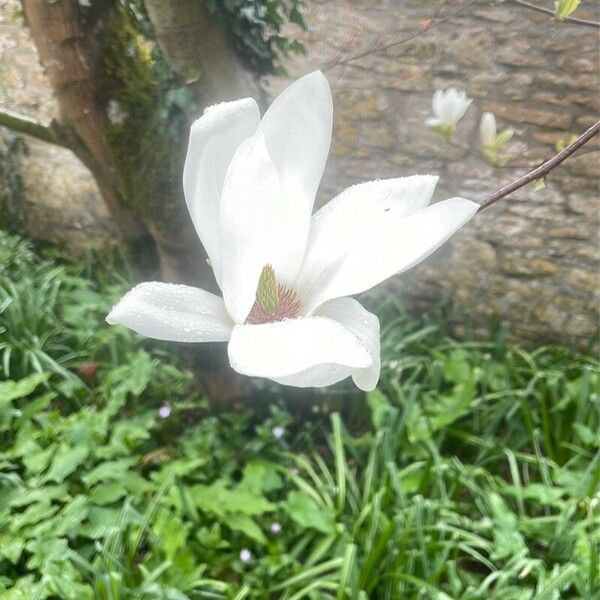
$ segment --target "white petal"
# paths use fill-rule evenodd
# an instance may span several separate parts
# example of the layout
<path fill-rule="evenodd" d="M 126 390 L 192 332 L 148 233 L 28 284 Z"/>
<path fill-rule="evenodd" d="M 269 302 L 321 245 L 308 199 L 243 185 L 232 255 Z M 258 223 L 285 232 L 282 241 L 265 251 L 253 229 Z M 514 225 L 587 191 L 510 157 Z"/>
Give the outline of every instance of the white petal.
<path fill-rule="evenodd" d="M 485 112 L 482 116 L 480 123 L 480 136 L 481 144 L 485 147 L 490 147 L 495 144 L 497 135 L 497 128 L 495 116 L 492 112 Z"/>
<path fill-rule="evenodd" d="M 332 131 L 333 105 L 329 84 L 322 72 L 316 71 L 294 82 L 277 97 L 265 114 L 257 130 L 264 134 L 268 150 L 280 175 L 286 194 L 285 203 L 301 203 L 310 216 L 314 200 L 328 156 Z"/>
<path fill-rule="evenodd" d="M 372 221 L 365 230 L 356 222 L 355 237 L 343 257 L 337 256 L 327 244 L 321 244 L 324 254 L 313 259 L 322 266 L 321 271 L 315 270 L 317 281 L 311 285 L 308 281 L 306 287 L 312 295 L 306 299 L 303 294 L 304 310 L 309 312 L 326 300 L 355 294 L 367 290 L 395 274 L 410 269 L 432 253 L 447 240 L 471 218 L 479 208 L 478 204 L 462 198 L 452 198 L 407 214 L 393 207 L 388 211 L 381 211 L 378 219 Z"/>
<path fill-rule="evenodd" d="M 427 118 L 425 121 L 425 125 L 430 128 L 439 127 L 437 126 L 443 125 L 443 123 L 439 118 L 431 117 L 432 118 Z"/>
<path fill-rule="evenodd" d="M 229 357 L 232 368 L 242 374 L 281 380 L 297 374 L 303 376 L 312 367 L 322 366 L 318 374 L 319 382 L 313 383 L 304 379 L 304 385 L 320 385 L 325 379 L 332 383 L 325 373 L 339 372 L 339 365 L 351 369 L 365 369 L 373 365 L 373 356 L 351 331 L 336 321 L 323 317 L 312 317 L 303 319 L 294 319 L 259 325 L 238 325 L 234 327 L 228 349 Z"/>
<path fill-rule="evenodd" d="M 328 363 L 315 366 L 305 370 L 286 377 L 272 378 L 273 381 L 282 385 L 302 388 L 313 387 L 326 387 L 342 381 L 351 375 L 353 370 L 347 366 Z"/>
<path fill-rule="evenodd" d="M 366 235 L 376 235 L 381 226 L 381 220 L 393 209 L 396 220 L 428 205 L 438 180 L 437 176 L 426 175 L 368 182 L 348 188 L 318 211 L 313 217 L 305 256 L 300 275 L 293 287 L 298 290 L 305 301 L 323 288 L 353 248 Z"/>
<path fill-rule="evenodd" d="M 354 299 L 345 297 L 329 301 L 319 307 L 315 314 L 330 318 L 340 323 L 353 333 L 373 358 L 373 362 L 369 367 L 362 369 L 353 369 L 352 376 L 355 383 L 363 391 L 370 391 L 374 389 L 379 379 L 380 367 L 380 327 L 378 318 L 363 307 L 359 302 Z"/>
<path fill-rule="evenodd" d="M 433 95 L 432 100 L 432 107 L 434 115 L 439 118 L 441 117 L 443 110 L 443 106 L 445 98 L 445 92 L 441 90 L 436 90 Z"/>
<path fill-rule="evenodd" d="M 121 324 L 141 334 L 155 339 L 179 342 L 208 342 L 227 341 L 230 336 L 233 324 L 227 314 L 222 298 L 200 289 L 187 286 L 155 282 L 146 282 L 135 287 L 121 299 L 105 319 L 110 324 Z"/>
<path fill-rule="evenodd" d="M 185 198 L 193 223 L 209 257 L 218 282 L 220 285 L 220 255 L 218 231 L 218 213 L 223 184 L 228 167 L 235 152 L 242 142 L 254 134 L 260 120 L 258 105 L 252 98 L 246 98 L 241 100 L 219 104 L 206 109 L 202 117 L 195 121 L 191 128 L 188 149 L 183 174 L 183 183 Z"/>
<path fill-rule="evenodd" d="M 230 314 L 237 323 L 244 323 L 255 299 L 257 283 L 261 272 L 267 263 L 273 266 L 278 282 L 288 285 L 294 281 L 300 268 L 306 245 L 307 232 L 310 222 L 310 215 L 299 205 L 288 202 L 287 191 L 282 187 L 279 175 L 267 151 L 263 135 L 257 134 L 242 144 L 234 156 L 226 178 L 220 210 L 222 267 L 222 286 L 225 303 Z"/>

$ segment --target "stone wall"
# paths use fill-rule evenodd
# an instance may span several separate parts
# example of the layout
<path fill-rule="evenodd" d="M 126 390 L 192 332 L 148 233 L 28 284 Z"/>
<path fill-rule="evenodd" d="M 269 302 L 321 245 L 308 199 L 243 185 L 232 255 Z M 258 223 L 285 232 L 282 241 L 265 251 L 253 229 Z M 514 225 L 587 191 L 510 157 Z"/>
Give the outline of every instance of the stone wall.
<path fill-rule="evenodd" d="M 89 172 L 70 151 L 33 140 L 27 140 L 28 156 L 22 163 L 24 228 L 28 236 L 40 241 L 57 246 L 76 258 L 81 258 L 89 248 L 102 248 L 118 239 L 117 228 L 101 198 L 96 185 Z M 28 30 L 19 18 L 20 4 L 17 0 L 0 0 L 0 106 L 22 113 L 45 122 L 50 122 L 55 110 L 53 99 Z M 4 132 L 0 127 L 0 145 Z"/>
<path fill-rule="evenodd" d="M 481 1 L 445 23 L 411 41 L 326 70 L 334 92 L 335 116 L 333 149 L 321 191 L 323 201 L 356 181 L 421 173 L 440 174 L 438 199 L 458 195 L 477 200 L 525 172 L 522 168 L 493 168 L 479 158 L 444 143 L 424 127 L 434 89 L 456 86 L 476 100 L 459 126 L 456 142 L 477 150 L 479 118 L 484 110 L 496 113 L 501 127 L 515 127 L 516 134 L 509 148 L 517 165 L 535 164 L 555 153 L 554 143 L 590 126 L 599 116 L 599 30 L 571 23 L 554 23 L 551 17 L 511 3 L 493 3 Z M 512 337 L 535 343 L 556 340 L 585 348 L 597 329 L 599 298 L 599 153 L 595 151 L 572 159 L 550 175 L 545 189 L 524 188 L 475 217 L 469 226 L 410 275 L 391 282 L 385 293 L 394 293 L 400 286 L 418 305 L 446 293 L 461 314 L 468 315 L 482 334 L 495 314 L 509 322 Z M 433 3 L 414 0 L 311 0 L 308 13 L 309 31 L 304 37 L 308 54 L 287 64 L 290 75 L 294 77 L 378 45 L 407 37 L 416 32 L 436 14 L 442 16 L 462 5 L 456 2 Z M 598 11 L 579 10 L 577 14 L 598 20 Z M 270 87 L 273 93 L 287 83 L 274 79 Z"/>

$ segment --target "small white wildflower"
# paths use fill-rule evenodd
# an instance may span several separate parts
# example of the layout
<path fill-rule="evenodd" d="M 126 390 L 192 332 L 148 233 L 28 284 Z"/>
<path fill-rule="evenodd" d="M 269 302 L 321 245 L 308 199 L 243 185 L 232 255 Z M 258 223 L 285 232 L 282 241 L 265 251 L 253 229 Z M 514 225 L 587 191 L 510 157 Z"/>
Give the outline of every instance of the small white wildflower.
<path fill-rule="evenodd" d="M 279 439 L 283 437 L 285 433 L 285 428 L 282 426 L 277 426 L 272 429 L 272 435 L 277 439 Z"/>
<path fill-rule="evenodd" d="M 273 522 L 270 526 L 270 531 L 275 534 L 276 534 L 280 533 L 282 529 L 281 524 L 277 522 Z"/>
<path fill-rule="evenodd" d="M 251 551 L 245 548 L 240 551 L 239 557 L 241 562 L 246 563 L 246 564 L 252 561 L 253 557 Z"/>
<path fill-rule="evenodd" d="M 83 7 L 90 7 L 92 3 L 92 0 L 78 0 L 78 4 Z"/>
<path fill-rule="evenodd" d="M 121 105 L 118 101 L 113 99 L 109 103 L 107 113 L 108 118 L 111 123 L 115 125 L 122 125 L 128 117 L 128 113 L 122 109 Z"/>
<path fill-rule="evenodd" d="M 496 142 L 497 132 L 497 126 L 494 114 L 490 112 L 485 112 L 482 116 L 480 124 L 480 138 L 482 146 L 486 148 L 494 146 Z"/>
<path fill-rule="evenodd" d="M 447 139 L 450 139 L 456 128 L 457 123 L 464 115 L 473 100 L 468 98 L 464 91 L 460 91 L 450 87 L 448 90 L 437 90 L 432 97 L 432 109 L 435 116 L 426 119 L 425 124 Z"/>
<path fill-rule="evenodd" d="M 164 404 L 158 409 L 158 413 L 161 418 L 165 419 L 169 417 L 171 413 L 171 408 L 168 404 Z"/>

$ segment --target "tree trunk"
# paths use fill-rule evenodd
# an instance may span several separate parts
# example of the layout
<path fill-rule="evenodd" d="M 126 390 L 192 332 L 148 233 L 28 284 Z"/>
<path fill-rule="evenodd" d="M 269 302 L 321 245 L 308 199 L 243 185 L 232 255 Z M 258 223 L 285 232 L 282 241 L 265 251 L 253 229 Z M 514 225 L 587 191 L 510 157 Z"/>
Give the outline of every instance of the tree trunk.
<path fill-rule="evenodd" d="M 151 236 L 158 254 L 163 280 L 199 286 L 214 292 L 216 284 L 188 214 L 183 197 L 181 176 L 190 122 L 183 113 L 161 105 L 163 90 L 159 87 L 146 43 L 139 37 L 128 16 L 116 0 L 97 1 L 89 8 L 82 8 L 77 0 L 22 0 L 25 15 L 58 104 L 58 114 L 52 127 L 63 144 L 73 150 L 94 175 L 103 198 L 127 240 Z M 179 73 L 190 73 L 193 65 L 202 67 L 203 76 L 200 88 L 203 103 L 207 104 L 257 93 L 256 83 L 234 55 L 223 32 L 205 19 L 199 0 L 177 0 L 173 2 L 148 2 L 149 13 L 154 17 L 159 44 Z M 205 348 L 187 347 L 184 353 L 196 375 L 200 388 L 218 403 L 227 403 L 247 389 L 244 381 L 231 371 L 222 352 Z M 122 113 L 110 118 L 115 105 Z"/>
<path fill-rule="evenodd" d="M 99 50 L 95 35 L 81 23 L 78 17 L 79 6 L 76 0 L 69 1 L 43 2 L 36 0 L 22 0 L 23 9 L 37 47 L 41 62 L 57 98 L 59 111 L 54 126 L 57 135 L 80 159 L 90 170 L 98 183 L 102 196 L 126 239 L 144 235 L 145 228 L 142 222 L 125 204 L 117 191 L 108 148 L 103 133 L 105 127 L 106 117 L 98 108 L 96 101 L 95 72 Z"/>
<path fill-rule="evenodd" d="M 250 96 L 262 101 L 263 94 L 257 80 L 244 66 L 234 51 L 227 33 L 207 12 L 202 2 L 195 0 L 173 0 L 169 3 L 162 0 L 145 0 L 145 5 L 154 28 L 157 41 L 165 57 L 172 69 L 186 81 L 194 81 L 199 77 L 200 103 L 205 106 Z"/>

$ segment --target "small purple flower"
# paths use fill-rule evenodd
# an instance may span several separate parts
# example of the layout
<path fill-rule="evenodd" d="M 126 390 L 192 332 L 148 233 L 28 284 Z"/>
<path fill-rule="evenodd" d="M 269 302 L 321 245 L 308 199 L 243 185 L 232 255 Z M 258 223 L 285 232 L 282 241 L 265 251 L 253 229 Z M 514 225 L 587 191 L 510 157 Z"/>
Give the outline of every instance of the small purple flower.
<path fill-rule="evenodd" d="M 270 526 L 270 531 L 275 534 L 276 534 L 280 533 L 282 529 L 281 524 L 277 522 L 273 522 Z"/>
<path fill-rule="evenodd" d="M 158 413 L 160 418 L 165 419 L 169 417 L 171 413 L 171 408 L 169 404 L 165 403 L 158 409 Z"/>
<path fill-rule="evenodd" d="M 283 437 L 285 433 L 285 428 L 282 426 L 277 426 L 272 429 L 272 435 L 277 439 L 279 439 Z"/>
<path fill-rule="evenodd" d="M 253 557 L 251 551 L 245 548 L 240 551 L 239 557 L 241 562 L 246 564 L 252 561 Z"/>

